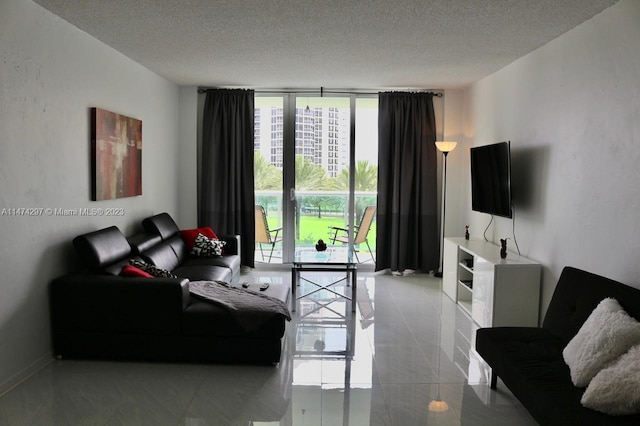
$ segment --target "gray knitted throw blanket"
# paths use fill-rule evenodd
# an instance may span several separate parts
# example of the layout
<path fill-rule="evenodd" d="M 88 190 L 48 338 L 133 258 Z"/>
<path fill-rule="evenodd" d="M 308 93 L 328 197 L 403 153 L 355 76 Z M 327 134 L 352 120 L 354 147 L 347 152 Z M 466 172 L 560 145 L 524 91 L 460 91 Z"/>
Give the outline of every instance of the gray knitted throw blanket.
<path fill-rule="evenodd" d="M 192 281 L 189 283 L 190 293 L 197 298 L 213 303 L 226 309 L 241 325 L 244 329 L 248 332 L 258 329 L 267 321 L 275 315 L 283 315 L 289 322 L 291 319 L 289 309 L 286 303 L 281 300 L 263 293 L 232 286 L 225 282 L 215 281 Z"/>

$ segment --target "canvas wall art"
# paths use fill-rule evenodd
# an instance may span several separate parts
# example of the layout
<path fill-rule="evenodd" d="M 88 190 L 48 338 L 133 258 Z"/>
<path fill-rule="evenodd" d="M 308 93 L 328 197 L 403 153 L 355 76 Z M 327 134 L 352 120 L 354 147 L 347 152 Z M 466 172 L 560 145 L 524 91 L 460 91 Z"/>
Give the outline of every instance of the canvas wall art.
<path fill-rule="evenodd" d="M 142 179 L 141 175 L 142 159 L 142 121 L 140 120 L 98 108 L 92 108 L 92 199 L 97 200 L 104 200 L 142 195 Z"/>

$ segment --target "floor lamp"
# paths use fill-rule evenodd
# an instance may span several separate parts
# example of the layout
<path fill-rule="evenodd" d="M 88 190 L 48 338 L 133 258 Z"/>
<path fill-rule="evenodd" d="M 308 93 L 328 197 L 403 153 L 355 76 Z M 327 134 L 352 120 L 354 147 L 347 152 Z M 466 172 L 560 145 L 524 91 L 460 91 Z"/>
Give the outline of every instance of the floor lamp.
<path fill-rule="evenodd" d="M 445 226 L 446 200 L 446 173 L 447 157 L 448 153 L 456 147 L 457 142 L 453 141 L 437 141 L 435 144 L 438 150 L 443 153 L 443 174 L 442 197 L 441 223 L 440 244 L 440 254 L 439 269 L 435 275 L 437 277 L 442 277 L 443 269 L 443 250 Z"/>

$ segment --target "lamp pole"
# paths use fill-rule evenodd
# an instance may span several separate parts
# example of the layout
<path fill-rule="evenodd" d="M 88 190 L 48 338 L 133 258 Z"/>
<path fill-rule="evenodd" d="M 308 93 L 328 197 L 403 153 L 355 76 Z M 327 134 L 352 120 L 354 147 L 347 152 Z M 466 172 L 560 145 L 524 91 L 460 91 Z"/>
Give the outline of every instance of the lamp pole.
<path fill-rule="evenodd" d="M 437 277 L 442 277 L 443 273 L 443 255 L 444 243 L 446 208 L 446 187 L 447 165 L 447 159 L 448 153 L 456 147 L 457 142 L 451 141 L 438 141 L 434 143 L 439 151 L 440 150 L 443 154 L 443 174 L 442 197 L 441 223 L 440 242 L 440 251 L 439 268 L 435 275 Z"/>

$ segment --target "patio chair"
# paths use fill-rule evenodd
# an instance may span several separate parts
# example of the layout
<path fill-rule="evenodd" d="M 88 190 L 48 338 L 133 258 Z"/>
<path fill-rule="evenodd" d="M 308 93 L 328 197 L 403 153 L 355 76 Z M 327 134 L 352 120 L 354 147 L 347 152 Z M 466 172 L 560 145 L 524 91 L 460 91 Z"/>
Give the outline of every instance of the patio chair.
<path fill-rule="evenodd" d="M 265 210 L 263 206 L 259 205 L 255 205 L 255 242 L 259 244 L 263 263 L 265 259 L 262 244 L 269 244 L 271 248 L 268 260 L 269 264 L 271 261 L 275 245 L 282 240 L 282 236 L 280 234 L 281 228 L 270 230 L 268 224 Z"/>
<path fill-rule="evenodd" d="M 364 211 L 359 224 L 354 227 L 356 234 L 354 240 L 354 246 L 360 244 L 365 243 L 373 261 L 375 264 L 375 259 L 367 239 L 368 234 L 376 212 L 376 206 L 367 206 Z M 331 231 L 335 233 L 329 238 L 333 245 L 337 241 L 341 243 L 349 243 L 349 233 L 348 229 L 339 227 L 331 227 Z M 356 249 L 354 251 L 357 261 L 360 263 Z"/>

